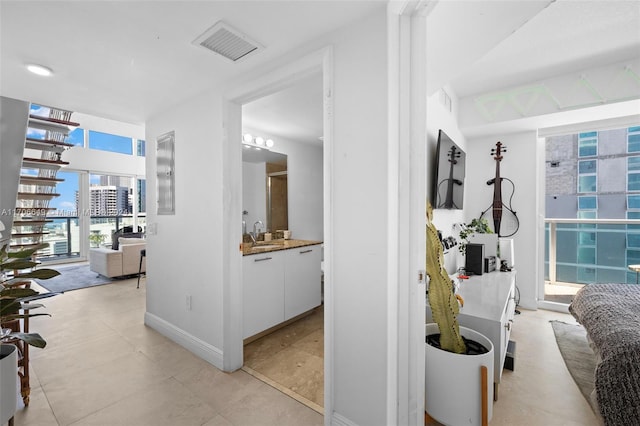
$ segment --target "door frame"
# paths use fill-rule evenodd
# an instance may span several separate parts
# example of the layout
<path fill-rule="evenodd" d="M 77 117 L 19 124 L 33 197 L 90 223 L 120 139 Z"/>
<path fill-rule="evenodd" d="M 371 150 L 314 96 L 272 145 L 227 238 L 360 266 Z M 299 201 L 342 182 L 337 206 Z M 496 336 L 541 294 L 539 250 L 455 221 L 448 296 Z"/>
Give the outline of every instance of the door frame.
<path fill-rule="evenodd" d="M 332 293 L 333 274 L 332 269 L 332 243 L 333 239 L 332 214 L 332 167 L 331 160 L 333 148 L 333 50 L 331 46 L 327 46 L 249 82 L 223 95 L 223 180 L 225 209 L 221 231 L 223 247 L 223 370 L 233 371 L 243 367 L 243 348 L 242 327 L 243 317 L 242 254 L 238 247 L 238 242 L 242 240 L 242 147 L 239 142 L 242 137 L 242 105 L 291 86 L 314 74 L 322 73 L 323 87 L 323 173 L 324 253 L 325 355 L 324 359 L 325 379 L 325 412 L 331 412 L 333 390 L 329 379 L 332 375 L 333 365 L 331 357 L 333 336 Z"/>

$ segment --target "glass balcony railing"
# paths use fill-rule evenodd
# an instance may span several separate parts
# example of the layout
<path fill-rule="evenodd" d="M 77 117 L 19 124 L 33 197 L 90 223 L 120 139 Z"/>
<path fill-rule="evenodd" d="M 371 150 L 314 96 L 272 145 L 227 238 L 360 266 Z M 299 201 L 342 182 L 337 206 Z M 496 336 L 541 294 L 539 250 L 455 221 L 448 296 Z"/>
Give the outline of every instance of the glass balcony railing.
<path fill-rule="evenodd" d="M 545 219 L 545 282 L 544 301 L 565 304 L 569 304 L 577 291 L 585 285 L 596 283 L 606 283 L 610 282 L 636 284 L 639 278 L 637 273 L 629 269 L 629 265 L 640 264 L 640 220 L 567 219 Z"/>
<path fill-rule="evenodd" d="M 49 247 L 39 253 L 38 259 L 44 261 L 52 261 L 64 259 L 68 259 L 80 257 L 81 253 L 79 220 L 77 216 L 53 216 L 47 218 L 53 221 L 46 224 L 45 228 L 48 233 L 43 239 L 44 242 L 49 243 Z M 134 220 L 133 215 L 124 215 L 120 216 L 91 216 L 90 221 L 89 247 L 111 246 L 112 233 L 117 230 L 129 226 L 132 230 L 134 226 Z M 146 228 L 146 216 L 138 214 L 137 221 L 140 232 L 144 232 Z"/>
<path fill-rule="evenodd" d="M 38 259 L 48 261 L 65 258 L 75 258 L 80 256 L 79 232 L 78 217 L 66 216 L 48 217 L 53 222 L 45 224 L 45 229 L 48 234 L 43 237 L 43 242 L 49 243 L 49 247 L 39 252 Z"/>
<path fill-rule="evenodd" d="M 635 284 L 638 278 L 635 272 L 629 270 L 629 265 L 640 264 L 640 220 L 565 219 L 545 219 L 545 239 L 547 249 L 545 253 L 545 279 L 550 283 L 560 283 L 586 284 L 615 282 Z"/>

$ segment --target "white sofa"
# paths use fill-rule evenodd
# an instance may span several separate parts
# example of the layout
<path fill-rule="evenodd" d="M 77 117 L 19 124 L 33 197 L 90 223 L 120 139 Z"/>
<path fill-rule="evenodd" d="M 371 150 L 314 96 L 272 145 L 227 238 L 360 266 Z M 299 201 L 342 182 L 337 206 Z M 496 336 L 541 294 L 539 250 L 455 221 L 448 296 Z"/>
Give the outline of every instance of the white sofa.
<path fill-rule="evenodd" d="M 89 254 L 90 270 L 99 274 L 110 278 L 131 275 L 137 275 L 139 271 L 142 250 L 146 249 L 146 243 L 144 239 L 138 238 L 129 238 L 119 237 L 119 250 L 115 250 L 108 248 L 91 248 Z M 146 272 L 146 256 L 142 258 L 142 265 L 141 272 Z"/>

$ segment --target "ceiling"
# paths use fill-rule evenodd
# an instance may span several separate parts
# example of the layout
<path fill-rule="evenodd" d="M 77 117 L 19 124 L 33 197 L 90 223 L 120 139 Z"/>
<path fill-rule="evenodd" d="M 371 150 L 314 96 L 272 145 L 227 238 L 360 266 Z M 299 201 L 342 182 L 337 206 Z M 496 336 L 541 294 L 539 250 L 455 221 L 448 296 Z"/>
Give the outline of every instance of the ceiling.
<path fill-rule="evenodd" d="M 460 98 L 503 88 L 526 84 L 555 76 L 584 70 L 640 57 L 640 1 L 616 1 L 556 0 L 551 2 L 515 2 L 520 3 L 549 3 L 549 5 L 533 15 L 516 30 L 461 73 L 450 84 Z"/>
<path fill-rule="evenodd" d="M 221 86 L 231 79 L 281 56 L 293 49 L 384 7 L 385 1 L 269 1 L 53 1 L 0 1 L 0 95 L 56 106 L 93 115 L 139 124 L 171 105 L 184 101 L 207 89 Z M 474 56 L 439 83 L 447 84 L 459 98 L 557 75 L 640 57 L 640 1 L 580 1 L 570 0 L 515 2 L 441 0 L 431 2 L 428 26 L 434 24 L 440 10 L 450 11 L 452 18 L 442 31 L 448 31 L 430 40 L 459 56 L 457 46 L 479 45 Z M 250 127 L 290 139 L 313 142 L 321 136 L 322 94 L 318 76 L 308 82 L 246 105 L 243 111 L 243 121 Z M 262 45 L 264 49 L 235 63 L 193 44 L 194 40 L 219 20 L 223 20 Z M 43 78 L 28 74 L 23 65 L 32 61 L 54 69 L 53 77 Z M 472 25 L 491 14 L 493 34 L 482 28 L 476 31 Z M 438 64 L 429 64 L 429 69 L 436 73 Z M 473 16 L 471 23 L 459 18 Z M 494 15 L 499 7 L 505 16 Z"/>

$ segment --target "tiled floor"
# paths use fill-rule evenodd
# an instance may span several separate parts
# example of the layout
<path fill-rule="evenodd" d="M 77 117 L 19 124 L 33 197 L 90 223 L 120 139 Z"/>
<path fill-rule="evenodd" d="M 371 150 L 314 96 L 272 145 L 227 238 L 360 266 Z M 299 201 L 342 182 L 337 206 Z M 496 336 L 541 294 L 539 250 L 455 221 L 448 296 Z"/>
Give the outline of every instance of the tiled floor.
<path fill-rule="evenodd" d="M 31 403 L 27 409 L 20 408 L 16 416 L 16 425 L 24 426 L 73 425 L 155 425 L 226 425 L 323 425 L 322 415 L 243 371 L 224 373 L 143 325 L 145 279 L 138 291 L 135 279 L 97 287 L 69 292 L 46 301 L 47 309 L 54 316 L 50 318 L 33 318 L 32 329 L 40 332 L 49 342 L 47 349 L 32 351 Z M 558 319 L 570 322 L 572 318 L 565 314 L 546 311 L 525 311 L 516 318 L 512 337 L 517 343 L 515 371 L 505 371 L 500 389 L 500 398 L 494 405 L 492 425 L 576 425 L 587 426 L 599 424 L 571 378 L 558 351 L 549 320 Z M 320 350 L 314 336 L 314 343 L 304 347 L 311 352 Z"/>
<path fill-rule="evenodd" d="M 323 413 L 324 397 L 324 305 L 314 309 L 311 314 L 287 326 L 248 344 L 244 348 L 244 370 L 299 400 L 318 412 Z"/>
<path fill-rule="evenodd" d="M 33 318 L 31 329 L 39 331 L 48 342 L 47 349 L 32 349 L 31 388 L 31 404 L 25 409 L 20 408 L 14 421 L 18 426 L 80 425 L 184 426 L 191 425 L 221 426 L 238 425 L 323 425 L 323 416 L 241 370 L 230 374 L 222 372 L 144 325 L 145 278 L 137 290 L 135 279 L 102 286 L 68 292 L 45 301 L 48 311 L 54 315 L 50 318 Z"/>
<path fill-rule="evenodd" d="M 562 282 L 553 283 L 545 282 L 545 293 L 544 300 L 547 301 L 559 303 L 570 304 L 578 290 L 580 290 L 584 286 L 583 284 L 567 283 L 560 283 Z"/>

